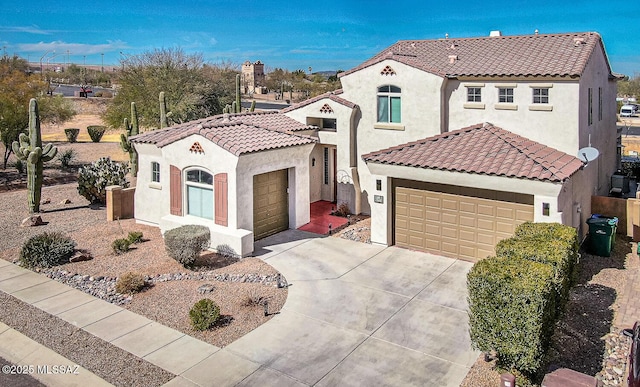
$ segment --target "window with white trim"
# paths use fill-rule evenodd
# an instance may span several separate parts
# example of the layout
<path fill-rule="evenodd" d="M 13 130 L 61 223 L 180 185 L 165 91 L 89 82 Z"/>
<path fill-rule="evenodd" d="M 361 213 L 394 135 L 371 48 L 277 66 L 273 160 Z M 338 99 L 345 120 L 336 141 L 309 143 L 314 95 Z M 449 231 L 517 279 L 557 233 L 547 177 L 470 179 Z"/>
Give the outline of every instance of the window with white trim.
<path fill-rule="evenodd" d="M 498 102 L 501 103 L 513 103 L 514 101 L 514 89 L 512 88 L 499 88 L 498 91 Z"/>
<path fill-rule="evenodd" d="M 481 93 L 482 88 L 478 87 L 467 87 L 467 102 L 482 102 Z"/>
<path fill-rule="evenodd" d="M 549 88 L 534 88 L 532 89 L 533 101 L 532 99 L 533 104 L 548 104 L 549 102 Z"/>
<path fill-rule="evenodd" d="M 151 181 L 157 183 L 161 182 L 160 181 L 160 164 L 157 162 L 151 162 Z"/>
<path fill-rule="evenodd" d="M 377 122 L 382 123 L 401 123 L 401 88 L 390 85 L 386 85 L 378 87 L 377 98 Z"/>
<path fill-rule="evenodd" d="M 185 186 L 187 205 L 187 214 L 212 220 L 214 215 L 213 184 L 213 176 L 209 173 L 200 169 L 191 169 L 186 172 L 186 177 Z"/>

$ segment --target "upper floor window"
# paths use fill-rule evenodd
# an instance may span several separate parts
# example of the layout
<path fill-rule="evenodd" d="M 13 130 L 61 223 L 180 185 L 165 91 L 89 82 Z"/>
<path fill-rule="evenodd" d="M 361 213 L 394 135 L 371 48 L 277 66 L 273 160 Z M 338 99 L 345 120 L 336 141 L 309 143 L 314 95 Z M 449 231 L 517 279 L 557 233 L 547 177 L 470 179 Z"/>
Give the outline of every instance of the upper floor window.
<path fill-rule="evenodd" d="M 514 89 L 512 88 L 499 88 L 498 91 L 499 103 L 513 103 L 514 101 Z"/>
<path fill-rule="evenodd" d="M 598 90 L 598 119 L 600 122 L 603 118 L 603 108 L 602 91 L 602 87 L 599 87 Z"/>
<path fill-rule="evenodd" d="M 151 165 L 151 181 L 154 182 L 159 183 L 160 181 L 160 164 L 157 162 L 152 162 Z"/>
<path fill-rule="evenodd" d="M 547 88 L 533 88 L 533 101 L 531 101 L 535 104 L 548 104 L 549 102 L 549 89 Z"/>
<path fill-rule="evenodd" d="M 588 88 L 588 125 L 592 125 L 593 123 L 593 90 L 592 88 Z"/>
<path fill-rule="evenodd" d="M 208 219 L 213 219 L 214 212 L 213 207 L 214 202 L 213 197 L 213 176 L 209 173 L 200 169 L 193 169 L 188 171 L 187 170 L 185 186 L 186 184 L 187 204 L 187 213 L 190 215 L 196 216 Z"/>
<path fill-rule="evenodd" d="M 481 90 L 483 90 L 479 87 L 467 87 L 467 102 L 482 102 L 481 95 Z"/>
<path fill-rule="evenodd" d="M 401 123 L 401 90 L 399 87 L 388 85 L 378 87 L 377 100 L 377 122 L 394 123 Z"/>

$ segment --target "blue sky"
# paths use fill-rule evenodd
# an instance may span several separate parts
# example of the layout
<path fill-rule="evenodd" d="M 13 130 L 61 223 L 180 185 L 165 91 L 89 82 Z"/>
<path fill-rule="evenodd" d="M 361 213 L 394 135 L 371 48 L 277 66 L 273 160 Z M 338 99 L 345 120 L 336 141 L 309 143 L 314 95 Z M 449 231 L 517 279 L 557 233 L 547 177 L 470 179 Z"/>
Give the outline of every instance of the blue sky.
<path fill-rule="evenodd" d="M 118 64 L 122 54 L 131 55 L 159 48 L 180 47 L 189 53 L 201 53 L 207 62 L 229 61 L 239 64 L 247 60 L 264 62 L 268 68 L 331 70 L 352 68 L 398 40 L 443 38 L 447 32 L 450 37 L 466 37 L 487 36 L 491 30 L 501 30 L 504 35 L 532 34 L 537 28 L 542 33 L 597 31 L 602 35 L 614 71 L 629 75 L 640 74 L 640 9 L 635 2 L 607 2 L 602 0 L 566 1 L 493 1 L 489 2 L 462 0 L 456 2 L 410 1 L 403 0 L 385 1 L 324 0 L 320 2 L 306 1 L 289 2 L 280 0 L 245 1 L 145 0 L 70 1 L 65 0 L 0 0 L 0 44 L 8 55 L 16 54 L 37 63 L 42 56 L 51 63 L 65 63 L 68 51 L 70 62 L 100 65 L 104 56 L 104 65 Z"/>

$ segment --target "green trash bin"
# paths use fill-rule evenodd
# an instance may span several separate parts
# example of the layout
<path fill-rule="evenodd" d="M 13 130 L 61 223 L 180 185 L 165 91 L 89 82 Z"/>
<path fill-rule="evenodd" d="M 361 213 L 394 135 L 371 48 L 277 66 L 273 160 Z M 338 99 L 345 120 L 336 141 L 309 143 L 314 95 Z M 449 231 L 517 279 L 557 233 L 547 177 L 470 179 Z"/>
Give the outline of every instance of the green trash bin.
<path fill-rule="evenodd" d="M 592 217 L 586 221 L 589 226 L 589 252 L 599 256 L 610 257 L 614 241 L 616 230 L 617 220 L 610 218 L 605 218 L 601 217 L 597 218 Z"/>

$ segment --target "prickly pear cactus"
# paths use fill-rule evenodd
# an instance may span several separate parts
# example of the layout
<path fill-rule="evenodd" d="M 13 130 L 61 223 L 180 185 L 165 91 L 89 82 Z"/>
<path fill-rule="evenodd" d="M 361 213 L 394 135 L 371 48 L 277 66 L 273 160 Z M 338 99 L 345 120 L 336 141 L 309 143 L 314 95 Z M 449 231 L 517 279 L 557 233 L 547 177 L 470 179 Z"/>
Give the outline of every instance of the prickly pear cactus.
<path fill-rule="evenodd" d="M 12 149 L 16 156 L 21 160 L 26 161 L 27 169 L 27 184 L 29 209 L 30 213 L 37 213 L 39 210 L 43 177 L 43 163 L 51 160 L 57 155 L 57 148 L 50 143 L 42 147 L 40 122 L 37 101 L 31 98 L 29 108 L 29 136 L 22 132 L 19 136 L 19 141 L 12 142 Z"/>
<path fill-rule="evenodd" d="M 124 125 L 127 132 L 126 135 L 121 133 L 120 140 L 121 138 L 120 144 L 123 151 L 129 154 L 130 161 L 131 167 L 131 172 L 132 176 L 136 177 L 138 169 L 138 154 L 133 145 L 129 140 L 129 137 L 139 134 L 138 116 L 136 107 L 135 102 L 131 102 L 131 124 L 126 117 L 124 120 Z"/>

